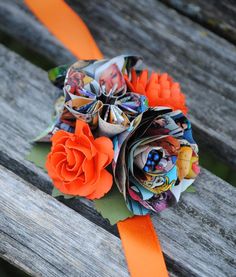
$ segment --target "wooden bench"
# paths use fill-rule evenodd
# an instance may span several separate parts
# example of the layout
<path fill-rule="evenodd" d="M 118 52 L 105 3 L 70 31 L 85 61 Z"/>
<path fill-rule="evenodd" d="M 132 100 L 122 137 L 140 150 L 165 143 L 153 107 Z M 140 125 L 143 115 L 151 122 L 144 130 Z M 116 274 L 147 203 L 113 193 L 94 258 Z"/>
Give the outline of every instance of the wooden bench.
<path fill-rule="evenodd" d="M 1 95 L 0 110 L 1 123 L 0 128 L 1 137 L 0 148 L 0 190 L 0 256 L 29 273 L 36 276 L 128 276 L 127 270 L 116 227 L 112 226 L 95 211 L 91 202 L 86 200 L 61 200 L 63 204 L 46 195 L 51 192 L 52 185 L 46 173 L 24 159 L 31 146 L 29 141 L 49 124 L 56 93 L 55 88 L 49 83 L 46 72 L 38 68 L 5 47 L 0 45 L 0 91 Z M 128 51 L 142 53 L 149 68 L 158 68 L 173 75 L 181 84 L 188 97 L 190 115 L 199 144 L 212 150 L 223 160 L 235 166 L 236 162 L 235 127 L 235 104 L 236 94 L 234 89 L 236 82 L 233 70 L 236 68 L 236 55 L 235 46 L 185 17 L 157 1 L 126 1 L 125 5 L 113 0 L 105 1 L 102 6 L 98 1 L 77 2 L 70 0 L 70 4 L 85 20 L 105 55 L 110 57 Z M 236 267 L 235 236 L 236 232 L 235 215 L 235 202 L 236 192 L 235 188 L 203 168 L 195 184 L 197 193 L 184 193 L 179 205 L 152 217 L 156 230 L 161 241 L 170 276 L 234 276 Z M 20 1 L 13 0 L 6 3 L 0 3 L 0 30 L 56 64 L 72 62 L 74 58 L 33 16 Z"/>

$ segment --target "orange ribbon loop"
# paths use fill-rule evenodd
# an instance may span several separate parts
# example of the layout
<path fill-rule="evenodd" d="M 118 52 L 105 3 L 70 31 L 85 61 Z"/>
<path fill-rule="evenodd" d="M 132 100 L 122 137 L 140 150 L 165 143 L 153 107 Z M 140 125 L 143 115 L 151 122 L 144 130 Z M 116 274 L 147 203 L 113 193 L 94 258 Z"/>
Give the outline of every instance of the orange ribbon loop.
<path fill-rule="evenodd" d="M 102 59 L 103 56 L 87 27 L 79 16 L 62 0 L 25 0 L 26 4 L 37 17 L 57 39 L 73 54 L 79 59 Z"/>
<path fill-rule="evenodd" d="M 118 228 L 122 242 L 126 257 L 130 273 L 132 277 L 167 277 L 168 275 L 164 259 L 161 248 L 161 246 L 149 215 L 144 216 L 135 216 L 118 223 Z"/>
<path fill-rule="evenodd" d="M 79 59 L 102 59 L 103 56 L 87 27 L 77 14 L 62 0 L 24 0 L 27 5 L 38 18 L 48 29 L 54 36 L 62 42 L 65 47 Z M 130 272 L 132 277 L 166 277 L 168 275 L 160 244 L 152 223 L 150 216 L 135 216 L 118 223 L 118 227 Z"/>

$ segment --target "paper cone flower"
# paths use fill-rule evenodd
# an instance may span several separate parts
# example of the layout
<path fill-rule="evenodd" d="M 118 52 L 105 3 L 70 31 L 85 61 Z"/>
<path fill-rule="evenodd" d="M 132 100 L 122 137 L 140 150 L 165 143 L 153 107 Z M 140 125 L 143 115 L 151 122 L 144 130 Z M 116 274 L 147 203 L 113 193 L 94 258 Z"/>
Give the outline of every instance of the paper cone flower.
<path fill-rule="evenodd" d="M 63 90 L 65 95 L 65 107 L 56 125 L 56 129 L 65 129 L 69 131 L 71 127 L 73 128 L 77 119 L 87 122 L 90 126 L 92 130 L 96 130 L 99 135 L 103 135 L 111 137 L 128 129 L 133 119 L 138 115 L 147 109 L 147 101 L 145 96 L 131 92 L 127 92 L 127 86 L 123 74 L 129 72 L 131 68 L 138 62 L 139 58 L 134 56 L 119 56 L 110 60 L 94 61 L 79 61 L 75 63 L 67 69 L 63 86 Z M 57 69 L 57 74 L 50 73 L 51 77 L 57 85 L 61 86 L 62 75 L 65 70 L 65 66 L 62 71 Z"/>
<path fill-rule="evenodd" d="M 113 169 L 115 181 L 119 189 L 123 194 L 129 209 L 135 214 L 140 215 L 145 214 L 151 211 L 158 212 L 175 203 L 179 200 L 181 193 L 192 184 L 199 172 L 198 159 L 198 148 L 192 136 L 191 125 L 188 119 L 179 110 L 173 111 L 167 108 L 156 108 L 149 109 L 141 115 L 136 118 L 129 130 L 114 138 L 114 145 L 115 153 L 113 165 Z"/>
<path fill-rule="evenodd" d="M 47 141 L 52 136 L 52 149 L 47 160 L 47 168 L 56 188 L 65 196 L 78 195 L 93 199 L 102 197 L 112 187 L 112 175 L 105 169 L 112 161 L 113 184 L 117 186 L 122 195 L 114 189 L 105 199 L 101 201 L 99 211 L 107 217 L 112 218 L 106 211 L 107 201 L 117 210 L 121 210 L 115 218 L 123 219 L 131 214 L 142 215 L 152 212 L 158 212 L 178 202 L 182 192 L 192 184 L 199 172 L 198 157 L 198 147 L 192 136 L 191 125 L 185 114 L 187 110 L 185 103 L 185 97 L 181 91 L 179 85 L 167 74 L 152 73 L 149 78 L 147 69 L 140 72 L 133 69 L 140 57 L 122 55 L 109 60 L 99 60 L 79 61 L 70 66 L 62 66 L 50 71 L 49 76 L 52 82 L 64 91 L 64 98 L 57 101 L 55 107 L 56 114 L 54 123 L 42 135 L 38 137 L 36 141 Z M 114 153 L 113 153 L 111 140 L 107 137 L 113 138 Z M 150 105 L 155 107 L 147 107 L 147 97 Z M 58 191 L 54 190 L 57 195 Z"/>
<path fill-rule="evenodd" d="M 110 190 L 113 182 L 112 176 L 105 168 L 111 163 L 114 154 L 112 142 L 111 140 L 105 137 L 94 138 L 87 123 L 77 120 L 75 133 L 71 133 L 61 130 L 55 133 L 52 137 L 52 147 L 47 159 L 46 166 L 49 175 L 52 179 L 55 187 L 64 194 L 85 197 L 89 199 L 96 199 L 101 197 Z"/>
<path fill-rule="evenodd" d="M 185 115 L 187 112 L 187 108 L 185 102 L 185 95 L 181 91 L 179 83 L 173 81 L 173 79 L 166 73 L 157 73 L 153 72 L 149 79 L 148 74 L 148 70 L 144 70 L 138 75 L 133 68 L 131 72 L 130 79 L 127 74 L 125 78 L 128 88 L 132 91 L 138 93 L 147 97 L 149 106 L 152 107 L 158 107 L 163 106 L 172 108 L 174 110 L 181 110 Z"/>

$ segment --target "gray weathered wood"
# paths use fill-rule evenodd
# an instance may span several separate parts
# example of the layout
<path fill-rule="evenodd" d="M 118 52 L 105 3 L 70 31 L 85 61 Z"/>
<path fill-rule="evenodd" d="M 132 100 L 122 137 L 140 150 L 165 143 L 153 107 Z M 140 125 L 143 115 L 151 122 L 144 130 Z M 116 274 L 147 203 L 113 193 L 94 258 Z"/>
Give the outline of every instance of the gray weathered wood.
<path fill-rule="evenodd" d="M 153 216 L 152 218 L 158 234 L 163 245 L 166 256 L 178 265 L 180 276 L 224 276 L 235 276 L 236 268 L 236 223 L 235 219 L 236 203 L 236 189 L 203 169 L 195 184 L 197 193 L 184 193 L 182 200 L 176 207 L 164 211 L 158 216 Z"/>
<path fill-rule="evenodd" d="M 0 150 L 0 163 L 39 188 L 50 194 L 52 186 L 46 173 L 39 169 L 30 162 L 25 160 L 26 155 L 32 146 L 29 142 L 44 129 L 49 125 L 52 114 L 54 101 L 56 93 L 56 89 L 50 83 L 45 72 L 37 68 L 18 56 L 8 50 L 4 47 L 0 46 L 0 77 L 1 81 L 0 88 L 0 94 L 1 98 L 0 105 L 0 131 L 1 135 Z M 84 215 L 93 215 L 91 206 L 79 204 L 77 200 L 73 207 L 78 210 Z M 108 223 L 103 221 L 107 228 L 111 228 Z M 74 202 L 73 201 L 66 201 L 69 205 Z M 97 220 L 96 214 L 95 221 Z"/>
<path fill-rule="evenodd" d="M 121 2 L 113 0 L 105 1 L 80 1 L 70 0 L 68 1 L 87 23 L 100 47 L 106 56 L 112 56 L 126 52 L 132 52 L 141 53 L 144 57 L 147 65 L 151 68 L 169 72 L 175 79 L 181 83 L 183 90 L 187 95 L 187 99 L 190 109 L 190 117 L 194 126 L 196 136 L 200 144 L 215 152 L 220 158 L 236 166 L 236 147 L 235 138 L 236 134 L 235 107 L 236 94 L 235 90 L 236 80 L 234 72 L 236 67 L 236 54 L 235 47 L 223 39 L 215 35 L 206 29 L 175 12 L 156 0 L 138 1 L 127 0 L 125 5 Z M 71 61 L 71 57 L 56 40 L 51 37 L 48 32 L 32 15 L 22 3 L 22 1 L 11 0 L 6 3 L 0 3 L 0 29 L 19 40 L 24 35 L 23 39 L 28 46 L 52 59 L 56 63 L 65 63 Z"/>
<path fill-rule="evenodd" d="M 62 64 L 66 61 L 71 63 L 74 59 L 73 55 L 68 51 L 67 51 L 61 43 L 45 30 L 44 26 L 40 24 L 35 24 L 35 19 L 31 16 L 29 14 L 22 1 L 16 0 L 11 0 L 9 1 L 0 1 L 0 30 L 7 34 L 11 37 L 14 36 L 17 41 L 25 47 L 29 49 L 33 49 L 37 53 L 38 53 L 47 58 L 53 63 Z M 6 20 L 12 18 L 13 18 L 14 16 L 14 20 Z M 24 24 L 21 22 L 24 21 Z"/>
<path fill-rule="evenodd" d="M 162 244 L 169 271 L 178 276 L 232 276 L 235 270 L 235 235 L 236 229 L 234 220 L 236 204 L 235 198 L 236 189 L 207 171 L 203 170 L 196 182 L 197 194 L 185 193 L 178 207 L 170 209 L 152 217 Z M 29 140 L 37 134 L 39 130 L 44 128 L 50 120 L 54 91 L 55 90 L 48 80 L 45 72 L 29 63 L 4 47 L 0 47 L 0 62 L 1 66 L 0 73 L 0 91 L 2 98 L 0 105 L 0 130 L 1 136 L 0 151 L 0 163 L 46 192 L 50 192 L 51 186 L 47 175 L 24 158 L 30 148 Z M 66 204 L 97 224 L 117 235 L 117 231 L 113 228 L 94 211 L 91 202 L 84 200 L 67 200 Z"/>
<path fill-rule="evenodd" d="M 34 276 L 67 276 L 71 277 L 84 276 L 108 276 L 113 277 L 128 276 L 127 268 L 119 239 L 59 202 L 21 179 L 13 173 L 0 166 L 0 256 L 23 269 Z"/>
<path fill-rule="evenodd" d="M 236 44 L 236 6 L 234 0 L 222 0 L 224 1 L 210 0 L 206 1 L 202 0 L 186 1 L 188 0 L 160 0 L 163 2 L 199 23 L 206 27 L 235 44 Z"/>

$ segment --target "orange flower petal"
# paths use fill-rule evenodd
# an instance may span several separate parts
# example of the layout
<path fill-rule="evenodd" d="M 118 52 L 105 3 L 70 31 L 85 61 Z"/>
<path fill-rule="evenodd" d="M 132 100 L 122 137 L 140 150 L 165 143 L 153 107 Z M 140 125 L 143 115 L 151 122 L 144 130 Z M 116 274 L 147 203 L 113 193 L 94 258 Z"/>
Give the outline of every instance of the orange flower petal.
<path fill-rule="evenodd" d="M 80 135 L 82 134 L 84 135 L 93 141 L 93 136 L 89 126 L 86 122 L 80 120 L 76 120 L 76 124 L 75 133 L 76 135 Z"/>
<path fill-rule="evenodd" d="M 80 151 L 81 152 L 85 155 L 87 159 L 92 159 L 92 158 L 95 154 L 96 152 L 93 145 L 89 146 L 84 145 L 81 143 L 77 141 L 68 140 L 68 142 L 67 140 L 65 145 L 67 149 L 68 148 Z"/>
<path fill-rule="evenodd" d="M 148 99 L 148 102 L 150 106 L 157 106 L 159 105 L 158 101 L 158 97 L 156 96 L 158 91 L 158 89 L 156 85 L 155 87 L 151 87 L 147 90 L 146 95 Z"/>
<path fill-rule="evenodd" d="M 85 180 L 88 184 L 93 183 L 95 184 L 100 177 L 100 173 L 102 169 L 103 170 L 107 163 L 108 159 L 108 155 L 104 154 L 100 152 L 91 160 L 85 160 L 82 167 L 83 167 L 83 171 L 85 176 Z"/>
<path fill-rule="evenodd" d="M 98 174 L 97 170 L 95 170 L 95 164 L 94 159 L 89 160 L 85 159 L 82 165 L 82 171 L 84 172 L 85 178 L 85 182 L 89 184 L 94 182 L 94 176 Z"/>
<path fill-rule="evenodd" d="M 145 95 L 145 87 L 142 83 L 138 83 L 135 88 L 135 92 L 138 92 L 140 94 Z"/>
<path fill-rule="evenodd" d="M 48 172 L 54 183 L 55 187 L 65 194 L 74 195 L 95 197 L 98 198 L 100 194 L 101 196 L 109 190 L 112 184 L 112 177 L 104 168 L 112 161 L 114 153 L 111 140 L 105 137 L 101 137 L 95 140 L 87 123 L 77 120 L 75 134 L 62 131 L 58 131 L 52 138 L 53 145 L 50 153 L 47 158 L 46 165 Z"/>
<path fill-rule="evenodd" d="M 153 107 L 160 106 L 166 106 L 171 108 L 174 110 L 181 110 L 185 115 L 187 112 L 187 108 L 185 104 L 185 96 L 181 91 L 179 83 L 174 82 L 172 78 L 166 73 L 159 74 L 155 72 L 151 74 L 150 78 L 148 80 L 148 71 L 146 70 L 142 71 L 138 77 L 136 72 L 133 69 L 131 72 L 131 79 L 129 80 L 127 75 L 125 78 L 127 84 L 130 89 L 132 86 L 132 91 L 146 96 L 148 100 L 149 106 Z"/>
<path fill-rule="evenodd" d="M 66 194 L 82 196 L 85 197 L 83 196 L 87 197 L 87 195 L 91 194 L 94 190 L 95 189 L 94 184 L 89 184 L 85 182 L 84 182 L 78 178 L 77 179 L 71 182 L 65 183 L 64 186 L 64 193 Z"/>
<path fill-rule="evenodd" d="M 66 166 L 66 163 L 63 163 L 61 169 L 61 176 L 62 176 L 64 180 L 68 181 L 72 181 L 76 178 L 77 172 L 68 170 Z"/>
<path fill-rule="evenodd" d="M 124 78 L 128 87 L 130 91 L 135 91 L 134 85 L 130 82 L 127 75 L 124 75 Z"/>
<path fill-rule="evenodd" d="M 53 146 L 55 144 L 64 144 L 65 142 L 65 140 L 67 140 L 69 136 L 69 133 L 65 131 L 61 130 L 57 131 L 52 137 L 51 139 L 52 141 Z"/>
<path fill-rule="evenodd" d="M 60 180 L 64 180 L 64 178 L 61 173 L 62 172 L 62 168 L 64 164 L 64 161 L 61 161 L 54 167 L 55 171 L 56 173 L 57 171 L 58 177 Z"/>
<path fill-rule="evenodd" d="M 48 175 L 54 180 L 58 178 L 58 175 L 55 170 L 53 166 L 52 167 L 51 158 L 51 153 L 50 153 L 47 158 L 45 166 L 48 172 Z"/>
<path fill-rule="evenodd" d="M 70 167 L 74 167 L 76 163 L 76 153 L 77 155 L 78 151 L 72 149 L 66 148 L 65 151 L 66 151 L 66 155 L 69 168 Z"/>
<path fill-rule="evenodd" d="M 95 138 L 94 144 L 97 150 L 97 151 L 101 152 L 108 155 L 108 160 L 105 166 L 109 164 L 112 160 L 114 156 L 113 144 L 111 140 L 109 138 L 105 137 L 100 137 L 96 139 Z"/>
<path fill-rule="evenodd" d="M 56 167 L 57 164 L 62 161 L 66 160 L 66 154 L 61 152 L 54 152 L 56 153 L 53 152 L 52 156 L 51 154 L 51 162 L 54 167 Z"/>
<path fill-rule="evenodd" d="M 66 149 L 67 157 L 67 161 L 68 169 L 74 171 L 79 169 L 79 165 L 81 165 L 85 157 L 85 155 L 80 151 L 73 149 Z"/>
<path fill-rule="evenodd" d="M 139 83 L 141 83 L 144 88 L 147 86 L 148 78 L 148 71 L 146 68 L 145 71 L 144 69 L 140 75 L 139 79 Z"/>
<path fill-rule="evenodd" d="M 101 172 L 100 177 L 97 182 L 96 185 L 96 190 L 92 193 L 88 195 L 87 194 L 87 198 L 93 200 L 91 199 L 96 199 L 100 198 L 111 189 L 113 181 L 113 177 L 112 176 L 107 170 L 103 169 Z"/>
<path fill-rule="evenodd" d="M 52 152 L 59 152 L 64 153 L 65 151 L 65 146 L 62 144 L 55 144 L 57 145 L 53 145 L 52 150 Z"/>
<path fill-rule="evenodd" d="M 135 70 L 134 69 L 133 67 L 131 71 L 132 82 L 134 85 L 135 87 L 137 83 L 137 75 Z"/>

